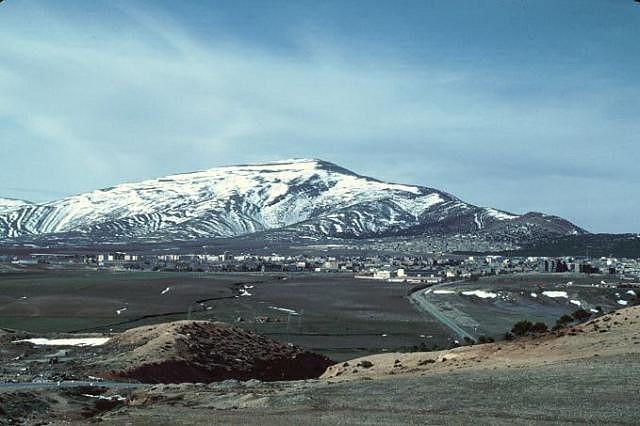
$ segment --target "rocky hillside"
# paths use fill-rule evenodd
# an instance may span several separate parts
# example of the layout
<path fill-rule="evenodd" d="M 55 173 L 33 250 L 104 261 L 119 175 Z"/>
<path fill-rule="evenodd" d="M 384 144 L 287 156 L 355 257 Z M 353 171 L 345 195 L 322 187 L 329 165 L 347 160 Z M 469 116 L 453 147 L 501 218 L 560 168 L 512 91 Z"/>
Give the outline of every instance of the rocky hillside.
<path fill-rule="evenodd" d="M 464 202 L 452 195 L 429 187 L 389 183 L 358 175 L 334 164 L 319 160 L 290 160 L 281 162 L 224 167 L 117 186 L 38 205 L 26 205 L 0 211 L 0 238 L 11 238 L 74 234 L 91 238 L 176 240 L 181 239 L 228 237 L 280 229 L 306 236 L 349 238 L 386 236 L 390 235 L 484 233 L 520 240 L 534 239 L 541 236 L 580 234 L 586 232 L 561 218 L 535 213 L 518 215 L 491 208 L 478 207 Z"/>
<path fill-rule="evenodd" d="M 133 379 L 145 383 L 215 382 L 230 379 L 246 380 L 255 379 L 267 381 L 315 378 L 321 375 L 332 362 L 328 357 L 308 352 L 294 346 L 275 341 L 263 336 L 221 323 L 213 323 L 205 321 L 180 321 L 171 323 L 140 327 L 129 330 L 114 338 L 101 349 L 107 355 L 93 367 L 95 374 L 114 379 Z"/>

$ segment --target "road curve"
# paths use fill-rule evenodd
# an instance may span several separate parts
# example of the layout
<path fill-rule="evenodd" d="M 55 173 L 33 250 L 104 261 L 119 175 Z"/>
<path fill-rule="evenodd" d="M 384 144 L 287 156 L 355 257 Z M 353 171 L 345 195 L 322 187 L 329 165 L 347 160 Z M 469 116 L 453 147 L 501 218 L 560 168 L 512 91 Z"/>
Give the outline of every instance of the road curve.
<path fill-rule="evenodd" d="M 408 297 L 411 302 L 420 310 L 428 313 L 454 332 L 460 339 L 469 338 L 467 339 L 476 340 L 474 336 L 462 328 L 456 323 L 448 317 L 433 304 L 428 299 L 424 293 L 426 289 L 420 289 L 420 290 L 412 292 Z M 444 286 L 444 284 L 440 284 L 432 287 L 433 288 Z M 447 283 L 451 285 L 455 283 Z"/>

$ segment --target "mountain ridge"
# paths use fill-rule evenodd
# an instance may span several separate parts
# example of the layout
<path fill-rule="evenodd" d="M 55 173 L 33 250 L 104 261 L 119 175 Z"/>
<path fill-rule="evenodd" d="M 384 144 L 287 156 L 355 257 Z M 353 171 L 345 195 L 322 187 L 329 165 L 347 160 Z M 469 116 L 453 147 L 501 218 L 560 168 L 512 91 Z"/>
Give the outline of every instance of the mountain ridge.
<path fill-rule="evenodd" d="M 33 203 L 25 200 L 7 197 L 0 197 L 0 214 L 14 210 L 28 205 L 32 205 Z"/>
<path fill-rule="evenodd" d="M 41 204 L 26 204 L 0 212 L 0 237 L 11 239 L 69 233 L 78 233 L 95 237 L 177 239 L 231 237 L 265 231 L 284 230 L 325 237 L 356 238 L 393 235 L 432 234 L 441 235 L 467 233 L 504 234 L 505 238 L 526 239 L 548 234 L 567 235 L 587 232 L 562 218 L 533 212 L 518 215 L 494 208 L 474 206 L 449 193 L 425 186 L 391 183 L 358 174 L 333 163 L 317 159 L 292 159 L 271 162 L 218 167 L 200 171 L 176 174 L 134 183 L 126 183 Z"/>

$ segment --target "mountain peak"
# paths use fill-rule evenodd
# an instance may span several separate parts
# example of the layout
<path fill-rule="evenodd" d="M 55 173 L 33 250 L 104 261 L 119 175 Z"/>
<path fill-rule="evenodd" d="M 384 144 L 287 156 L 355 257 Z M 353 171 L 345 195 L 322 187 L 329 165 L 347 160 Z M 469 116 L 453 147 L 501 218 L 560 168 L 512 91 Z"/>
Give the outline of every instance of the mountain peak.
<path fill-rule="evenodd" d="M 214 167 L 209 169 L 195 172 L 188 172 L 167 176 L 167 178 L 180 178 L 196 176 L 217 175 L 221 173 L 238 172 L 244 173 L 251 172 L 259 173 L 262 172 L 281 172 L 288 171 L 294 173 L 299 173 L 308 174 L 319 170 L 353 176 L 361 176 L 354 172 L 331 162 L 325 160 L 312 158 L 293 158 L 288 159 L 250 163 Z"/>
<path fill-rule="evenodd" d="M 71 197 L 41 205 L 27 205 L 0 213 L 0 237 L 40 236 L 56 233 L 77 233 L 98 238 L 129 238 L 180 239 L 230 237 L 264 231 L 285 229 L 316 237 L 369 237 L 405 234 L 429 234 L 440 235 L 494 231 L 497 227 L 523 230 L 522 221 L 516 222 L 520 217 L 497 210 L 480 208 L 464 202 L 446 193 L 428 187 L 390 183 L 359 175 L 333 163 L 321 159 L 295 158 L 268 162 L 212 168 L 208 170 L 125 184 Z M 571 233 L 575 228 L 567 222 L 558 227 L 547 221 L 533 218 L 529 221 L 538 230 L 552 229 L 554 233 Z"/>
<path fill-rule="evenodd" d="M 315 168 L 319 168 L 344 171 L 349 171 L 334 163 L 325 160 L 314 158 L 291 158 L 287 159 L 249 163 L 248 163 L 216 167 L 209 170 L 213 170 L 223 168 L 223 169 L 238 168 L 261 168 L 284 167 L 288 166 L 292 168 L 308 169 Z"/>

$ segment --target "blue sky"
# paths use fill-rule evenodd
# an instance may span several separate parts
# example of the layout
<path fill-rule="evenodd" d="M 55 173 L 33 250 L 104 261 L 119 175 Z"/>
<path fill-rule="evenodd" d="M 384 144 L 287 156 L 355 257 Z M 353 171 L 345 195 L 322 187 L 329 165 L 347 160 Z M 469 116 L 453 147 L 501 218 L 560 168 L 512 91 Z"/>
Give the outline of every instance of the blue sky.
<path fill-rule="evenodd" d="M 0 4 L 0 195 L 42 201 L 121 183 L 223 165 L 296 157 L 324 158 L 363 174 L 387 180 L 424 185 L 446 190 L 474 204 L 502 208 L 513 212 L 540 211 L 561 215 L 594 232 L 640 232 L 640 119 L 640 5 L 631 0 L 377 1 L 54 1 L 8 0 Z"/>

